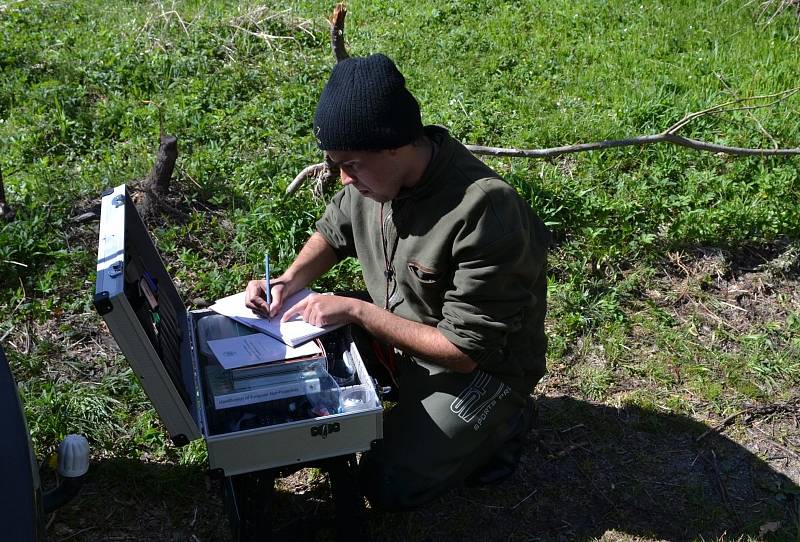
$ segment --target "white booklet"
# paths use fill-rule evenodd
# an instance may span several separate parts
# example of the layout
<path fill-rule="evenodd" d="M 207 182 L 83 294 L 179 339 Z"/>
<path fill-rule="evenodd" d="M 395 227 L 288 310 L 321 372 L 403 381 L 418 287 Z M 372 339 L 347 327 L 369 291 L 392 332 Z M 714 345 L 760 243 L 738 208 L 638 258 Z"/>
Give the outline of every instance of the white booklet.
<path fill-rule="evenodd" d="M 238 293 L 218 300 L 208 308 L 218 313 L 231 318 L 240 323 L 267 334 L 291 346 L 297 346 L 337 328 L 342 325 L 318 327 L 304 321 L 300 315 L 296 315 L 287 322 L 281 322 L 281 318 L 285 312 L 297 303 L 310 295 L 317 295 L 308 289 L 304 289 L 285 299 L 281 312 L 270 319 L 258 315 L 245 306 L 245 292 Z"/>
<path fill-rule="evenodd" d="M 208 341 L 208 346 L 224 369 L 235 369 L 247 366 L 322 354 L 322 351 L 315 342 L 309 342 L 298 347 L 289 346 L 278 340 L 262 333 L 257 333 L 248 335 Z"/>

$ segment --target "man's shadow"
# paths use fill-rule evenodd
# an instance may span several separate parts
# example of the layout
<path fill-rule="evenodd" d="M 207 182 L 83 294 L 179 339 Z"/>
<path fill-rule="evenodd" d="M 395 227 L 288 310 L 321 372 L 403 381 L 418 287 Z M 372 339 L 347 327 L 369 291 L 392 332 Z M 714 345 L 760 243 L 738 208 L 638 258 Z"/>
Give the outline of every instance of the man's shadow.
<path fill-rule="evenodd" d="M 371 515 L 372 535 L 385 542 L 392 540 L 504 540 L 628 540 L 638 537 L 661 540 L 735 539 L 746 534 L 758 539 L 797 540 L 800 508 L 800 486 L 760 457 L 767 458 L 797 481 L 800 464 L 791 451 L 762 440 L 756 453 L 690 418 L 632 405 L 615 408 L 561 396 L 540 399 L 540 417 L 531 434 L 519 468 L 512 478 L 496 486 L 456 490 L 423 510 L 397 515 Z"/>
<path fill-rule="evenodd" d="M 419 511 L 395 514 L 366 511 L 371 540 L 410 541 L 639 540 L 735 540 L 746 534 L 752 539 L 797 540 L 800 487 L 779 469 L 798 479 L 800 465 L 788 447 L 785 451 L 763 440 L 753 452 L 691 418 L 632 405 L 615 408 L 563 396 L 541 398 L 539 419 L 532 430 L 518 470 L 510 479 L 495 486 L 455 489 Z M 232 540 L 218 481 L 207 478 L 204 465 L 182 466 L 113 458 L 93 463 L 86 486 L 76 500 L 58 511 L 46 530 L 53 539 L 98 540 L 124 539 L 155 540 Z M 335 517 L 328 484 L 304 483 L 301 491 L 286 485 L 292 481 L 285 478 L 273 501 L 273 540 L 334 540 Z"/>

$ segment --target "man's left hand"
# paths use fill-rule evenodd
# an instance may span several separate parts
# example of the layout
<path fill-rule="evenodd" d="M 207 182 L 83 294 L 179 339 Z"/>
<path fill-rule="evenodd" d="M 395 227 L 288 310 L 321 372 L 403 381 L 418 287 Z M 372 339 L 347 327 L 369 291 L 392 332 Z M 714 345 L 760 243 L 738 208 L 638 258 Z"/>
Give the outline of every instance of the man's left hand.
<path fill-rule="evenodd" d="M 284 322 L 299 314 L 305 322 L 319 327 L 357 322 L 358 310 L 363 301 L 351 298 L 326 294 L 315 294 L 307 297 L 287 310 L 280 321 Z"/>

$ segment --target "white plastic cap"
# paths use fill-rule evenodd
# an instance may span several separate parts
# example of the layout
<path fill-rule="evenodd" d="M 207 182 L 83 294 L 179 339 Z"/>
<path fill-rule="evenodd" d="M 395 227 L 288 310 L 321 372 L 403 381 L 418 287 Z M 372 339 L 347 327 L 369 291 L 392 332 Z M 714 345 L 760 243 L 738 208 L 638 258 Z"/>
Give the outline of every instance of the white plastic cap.
<path fill-rule="evenodd" d="M 84 436 L 76 434 L 71 434 L 66 436 L 59 446 L 58 453 L 58 472 L 62 477 L 74 478 L 82 476 L 88 471 L 89 465 L 90 450 L 88 441 Z"/>

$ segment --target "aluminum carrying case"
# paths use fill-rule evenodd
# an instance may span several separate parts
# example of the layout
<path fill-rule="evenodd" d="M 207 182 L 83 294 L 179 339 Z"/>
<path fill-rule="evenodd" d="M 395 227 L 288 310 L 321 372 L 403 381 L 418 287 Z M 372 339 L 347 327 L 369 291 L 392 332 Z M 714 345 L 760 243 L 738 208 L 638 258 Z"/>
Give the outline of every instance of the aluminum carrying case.
<path fill-rule="evenodd" d="M 325 415 L 308 414 L 301 397 L 265 403 L 258 402 L 217 411 L 207 388 L 207 372 L 212 361 L 201 354 L 198 342 L 198 322 L 216 313 L 206 310 L 187 310 L 123 184 L 103 193 L 102 200 L 94 303 L 176 445 L 181 446 L 201 437 L 206 440 L 210 469 L 221 471 L 227 476 L 290 465 L 367 450 L 376 439 L 382 438 L 382 407 L 373 382 L 346 327 L 321 337 L 329 366 L 347 361 L 348 379 L 339 380 L 337 408 Z"/>

